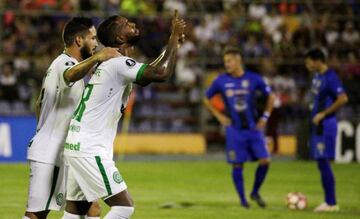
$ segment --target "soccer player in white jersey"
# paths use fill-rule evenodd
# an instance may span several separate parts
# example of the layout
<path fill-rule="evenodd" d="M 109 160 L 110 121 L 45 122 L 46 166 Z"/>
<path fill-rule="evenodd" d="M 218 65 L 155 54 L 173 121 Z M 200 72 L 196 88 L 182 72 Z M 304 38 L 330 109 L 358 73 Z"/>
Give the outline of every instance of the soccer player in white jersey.
<path fill-rule="evenodd" d="M 144 86 L 152 82 L 162 82 L 172 75 L 176 61 L 177 46 L 185 28 L 185 22 L 177 17 L 176 11 L 172 23 L 172 30 L 166 50 L 151 64 L 140 63 L 126 56 L 113 58 L 100 64 L 90 80 L 83 93 L 82 99 L 77 108 L 71 121 L 64 151 L 65 159 L 69 167 L 67 182 L 67 201 L 63 219 L 71 219 L 82 218 L 91 202 L 102 198 L 111 209 L 104 218 L 109 219 L 125 219 L 130 218 L 134 211 L 133 202 L 128 192 L 127 187 L 113 160 L 113 143 L 117 130 L 117 124 L 125 108 L 134 83 Z M 122 54 L 139 39 L 139 32 L 135 24 L 120 16 L 112 16 L 101 23 L 98 29 L 98 39 L 105 46 L 117 47 Z"/>
<path fill-rule="evenodd" d="M 66 24 L 63 31 L 63 39 L 65 46 L 65 51 L 53 61 L 47 71 L 43 81 L 41 93 L 37 105 L 36 115 L 38 119 L 37 132 L 29 144 L 28 153 L 27 157 L 30 163 L 30 177 L 27 208 L 25 214 L 24 219 L 41 219 L 46 218 L 50 210 L 60 210 L 64 203 L 65 195 L 65 180 L 66 172 L 63 163 L 62 155 L 64 143 L 71 117 L 81 96 L 84 87 L 84 83 L 82 79 L 95 64 L 120 55 L 117 48 L 105 48 L 93 55 L 96 47 L 98 46 L 97 41 L 96 30 L 90 18 L 75 17 Z M 93 216 L 99 215 L 100 211 L 99 207 L 95 203 L 88 215 Z"/>

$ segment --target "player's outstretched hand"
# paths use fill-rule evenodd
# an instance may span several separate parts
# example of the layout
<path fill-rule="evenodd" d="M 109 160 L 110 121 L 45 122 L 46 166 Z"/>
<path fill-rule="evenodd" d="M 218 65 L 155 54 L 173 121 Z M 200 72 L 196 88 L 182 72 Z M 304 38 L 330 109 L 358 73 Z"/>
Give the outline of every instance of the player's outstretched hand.
<path fill-rule="evenodd" d="M 107 60 L 111 58 L 117 57 L 122 55 L 118 50 L 117 48 L 107 47 L 104 48 L 94 55 L 98 57 L 97 58 L 98 62 L 102 62 Z"/>
<path fill-rule="evenodd" d="M 172 28 L 171 35 L 172 37 L 176 37 L 177 40 L 184 38 L 184 33 L 186 25 L 186 22 L 182 19 L 178 17 L 178 12 L 179 11 L 175 10 L 174 15 L 172 21 Z"/>

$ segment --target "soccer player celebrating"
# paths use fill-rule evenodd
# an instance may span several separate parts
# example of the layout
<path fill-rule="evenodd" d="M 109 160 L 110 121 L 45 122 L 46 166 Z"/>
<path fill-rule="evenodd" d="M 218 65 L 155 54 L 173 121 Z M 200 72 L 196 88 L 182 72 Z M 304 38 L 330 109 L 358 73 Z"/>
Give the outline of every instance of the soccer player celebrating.
<path fill-rule="evenodd" d="M 267 206 L 259 193 L 260 188 L 265 179 L 270 163 L 270 156 L 265 143 L 265 138 L 263 130 L 269 117 L 273 107 L 274 97 L 271 93 L 271 88 L 265 84 L 264 80 L 257 74 L 243 68 L 240 52 L 237 48 L 230 47 L 225 49 L 223 56 L 224 60 L 224 64 L 227 72 L 218 76 L 214 81 L 207 91 L 204 100 L 205 105 L 216 118 L 226 129 L 226 150 L 227 160 L 233 167 L 232 175 L 235 186 L 241 201 L 241 205 L 246 208 L 250 207 L 245 196 L 243 174 L 244 162 L 255 159 L 259 159 L 259 165 L 256 171 L 253 189 L 250 196 L 261 207 Z M 215 109 L 211 104 L 209 99 L 220 93 L 230 117 Z M 260 92 L 267 97 L 265 110 L 260 116 L 256 108 L 256 92 Z"/>
<path fill-rule="evenodd" d="M 65 176 L 66 169 L 64 166 L 62 157 L 63 147 L 71 117 L 77 104 L 81 98 L 82 91 L 84 87 L 84 83 L 82 79 L 95 64 L 116 56 L 121 54 L 114 48 L 105 48 L 94 55 L 93 54 L 97 45 L 96 31 L 90 18 L 75 17 L 66 24 L 63 30 L 63 41 L 65 45 L 65 51 L 53 61 L 48 69 L 43 81 L 41 93 L 37 103 L 37 107 L 36 114 L 38 119 L 37 132 L 33 138 L 29 145 L 27 158 L 30 162 L 30 178 L 27 207 L 25 214 L 24 219 L 41 219 L 46 218 L 50 210 L 60 210 L 64 203 L 65 187 Z M 99 206 L 95 204 L 87 216 L 97 216 L 100 212 Z"/>
<path fill-rule="evenodd" d="M 335 158 L 335 152 L 337 129 L 337 121 L 334 113 L 342 106 L 347 103 L 348 98 L 336 73 L 334 70 L 330 69 L 326 63 L 325 54 L 319 49 L 313 49 L 306 53 L 305 58 L 305 63 L 307 70 L 316 75 L 313 77 L 311 91 L 313 96 L 311 115 L 312 122 L 311 133 L 311 138 L 310 142 L 312 155 L 316 159 L 321 176 L 322 185 L 325 195 L 325 202 L 316 208 L 315 211 L 318 212 L 338 211 L 339 207 L 336 202 L 335 191 L 335 180 L 331 166 L 329 162 Z"/>
<path fill-rule="evenodd" d="M 121 57 L 113 58 L 100 64 L 84 90 L 82 99 L 77 108 L 71 121 L 65 145 L 65 159 L 69 166 L 69 173 L 67 181 L 67 202 L 63 219 L 81 218 L 87 211 L 90 202 L 101 198 L 111 209 L 104 219 L 125 219 L 130 218 L 134 211 L 133 202 L 128 192 L 127 187 L 113 160 L 113 142 L 116 135 L 118 122 L 126 106 L 134 83 L 144 86 L 152 82 L 162 82 L 172 75 L 175 66 L 178 42 L 182 35 L 185 27 L 185 22 L 177 17 L 176 11 L 172 23 L 172 30 L 166 50 L 151 64 L 140 63 L 129 57 Z M 120 16 L 111 16 L 101 23 L 98 29 L 98 39 L 105 46 L 117 47 L 123 55 L 128 47 L 130 47 L 136 43 L 140 37 L 139 31 L 135 24 Z"/>

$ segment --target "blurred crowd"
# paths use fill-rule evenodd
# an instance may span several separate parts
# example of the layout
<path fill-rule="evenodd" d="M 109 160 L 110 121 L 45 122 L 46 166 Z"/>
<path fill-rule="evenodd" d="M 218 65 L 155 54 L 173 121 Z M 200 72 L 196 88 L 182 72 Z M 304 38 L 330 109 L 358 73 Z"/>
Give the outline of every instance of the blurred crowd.
<path fill-rule="evenodd" d="M 136 22 L 142 33 L 142 38 L 137 47 L 137 56 L 142 60 L 150 60 L 156 56 L 166 43 L 169 33 L 170 18 L 173 10 L 178 9 L 181 15 L 188 21 L 187 30 L 187 40 L 178 52 L 179 59 L 172 83 L 177 89 L 165 90 L 168 92 L 183 93 L 183 107 L 196 103 L 201 104 L 201 95 L 206 84 L 206 78 L 223 70 L 221 52 L 226 45 L 236 45 L 241 49 L 244 62 L 246 66 L 261 73 L 270 83 L 277 95 L 277 106 L 282 118 L 292 118 L 294 114 L 300 117 L 307 112 L 307 105 L 311 75 L 305 70 L 302 57 L 305 51 L 313 47 L 321 47 L 326 50 L 330 65 L 337 70 L 343 81 L 350 98 L 350 102 L 343 116 L 360 116 L 360 92 L 356 89 L 360 78 L 360 4 L 357 0 L 299 1 L 289 1 L 261 0 L 257 1 L 241 0 L 94 0 L 1 0 L 0 6 L 3 10 L 1 16 L 0 93 L 0 114 L 13 113 L 22 113 L 31 111 L 43 76 L 51 60 L 62 51 L 61 30 L 68 19 L 79 14 L 93 17 L 95 23 L 99 23 L 102 17 L 114 14 L 120 14 L 128 16 Z M 158 89 L 152 87 L 138 90 L 140 100 L 155 96 Z"/>

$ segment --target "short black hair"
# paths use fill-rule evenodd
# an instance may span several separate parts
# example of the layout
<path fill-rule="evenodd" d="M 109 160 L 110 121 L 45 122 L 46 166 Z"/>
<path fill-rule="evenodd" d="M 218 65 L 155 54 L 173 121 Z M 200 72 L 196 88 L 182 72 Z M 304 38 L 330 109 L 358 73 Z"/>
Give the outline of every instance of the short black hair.
<path fill-rule="evenodd" d="M 70 46 L 74 43 L 76 36 L 81 35 L 88 32 L 91 27 L 94 26 L 94 25 L 91 19 L 90 18 L 82 17 L 75 17 L 73 18 L 65 24 L 65 26 L 63 30 L 62 38 L 65 45 L 66 46 Z"/>
<path fill-rule="evenodd" d="M 241 56 L 240 50 L 236 47 L 234 46 L 228 46 L 224 48 L 223 52 L 223 56 L 227 55 L 228 54 L 239 55 Z"/>
<path fill-rule="evenodd" d="M 117 22 L 116 22 L 119 17 L 120 16 L 114 15 L 104 20 L 99 26 L 97 31 L 97 35 L 99 40 L 104 46 L 109 47 L 114 46 L 117 44 L 118 44 L 116 40 L 117 34 L 117 27 L 118 29 Z"/>
<path fill-rule="evenodd" d="M 310 50 L 305 53 L 305 59 L 308 58 L 310 58 L 312 60 L 324 62 L 326 61 L 326 56 L 324 51 L 318 48 L 315 48 Z"/>

